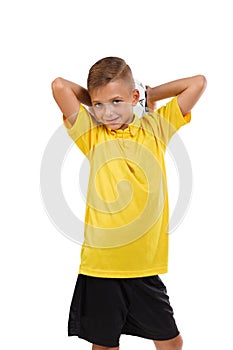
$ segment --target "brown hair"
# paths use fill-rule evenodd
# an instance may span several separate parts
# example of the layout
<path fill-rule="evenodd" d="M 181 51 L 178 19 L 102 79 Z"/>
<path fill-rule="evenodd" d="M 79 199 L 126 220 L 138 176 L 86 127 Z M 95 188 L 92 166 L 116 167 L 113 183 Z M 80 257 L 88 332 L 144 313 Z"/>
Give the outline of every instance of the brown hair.
<path fill-rule="evenodd" d="M 135 87 L 135 85 L 131 69 L 130 68 L 123 59 L 116 57 L 107 57 L 98 61 L 90 68 L 88 77 L 87 82 L 87 87 L 89 92 L 98 87 L 104 86 L 110 82 L 115 81 L 119 79 L 123 79 L 132 91 Z"/>

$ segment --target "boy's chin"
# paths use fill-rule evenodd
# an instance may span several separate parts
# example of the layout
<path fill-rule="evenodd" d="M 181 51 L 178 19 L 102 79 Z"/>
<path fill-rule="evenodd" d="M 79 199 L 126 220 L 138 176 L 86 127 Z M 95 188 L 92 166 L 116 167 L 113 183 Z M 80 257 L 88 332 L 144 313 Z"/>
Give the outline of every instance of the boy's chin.
<path fill-rule="evenodd" d="M 119 124 L 106 124 L 106 125 L 109 129 L 116 130 L 123 129 L 127 128 L 128 125 L 127 124 L 123 124 L 117 123 Z"/>

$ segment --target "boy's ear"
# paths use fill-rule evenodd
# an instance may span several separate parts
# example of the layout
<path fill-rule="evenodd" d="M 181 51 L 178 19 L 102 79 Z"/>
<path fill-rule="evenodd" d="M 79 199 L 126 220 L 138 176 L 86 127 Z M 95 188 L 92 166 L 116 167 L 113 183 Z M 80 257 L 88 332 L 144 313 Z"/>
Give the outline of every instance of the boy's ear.
<path fill-rule="evenodd" d="M 134 89 L 132 93 L 133 100 L 132 103 L 133 106 L 136 106 L 139 100 L 140 95 L 139 90 L 135 89 Z"/>

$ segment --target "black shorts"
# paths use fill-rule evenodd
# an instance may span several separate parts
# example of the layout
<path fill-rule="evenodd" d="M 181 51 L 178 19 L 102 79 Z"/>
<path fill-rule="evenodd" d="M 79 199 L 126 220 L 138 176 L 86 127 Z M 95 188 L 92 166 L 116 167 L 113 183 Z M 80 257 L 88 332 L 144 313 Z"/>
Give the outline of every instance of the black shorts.
<path fill-rule="evenodd" d="M 156 340 L 168 340 L 176 337 L 179 333 L 173 315 L 173 310 L 170 304 L 165 285 L 157 275 L 147 277 L 131 278 L 106 278 L 92 277 L 79 274 L 75 288 L 70 310 L 68 328 L 68 336 L 77 336 L 99 346 L 111 347 L 115 347 L 119 346 L 120 334 L 126 334 Z"/>

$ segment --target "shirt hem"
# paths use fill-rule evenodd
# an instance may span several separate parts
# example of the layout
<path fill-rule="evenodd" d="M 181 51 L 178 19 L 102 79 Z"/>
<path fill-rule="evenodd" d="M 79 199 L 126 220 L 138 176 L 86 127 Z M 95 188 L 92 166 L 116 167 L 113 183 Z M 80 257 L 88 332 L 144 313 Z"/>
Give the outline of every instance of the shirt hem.
<path fill-rule="evenodd" d="M 140 271 L 133 271 L 135 272 L 129 271 L 108 271 L 94 270 L 90 270 L 82 268 L 79 269 L 79 274 L 81 274 L 94 277 L 116 278 L 127 278 L 146 277 L 161 274 L 168 273 L 168 269 L 165 265 L 165 267 L 158 268 L 150 270 Z"/>

